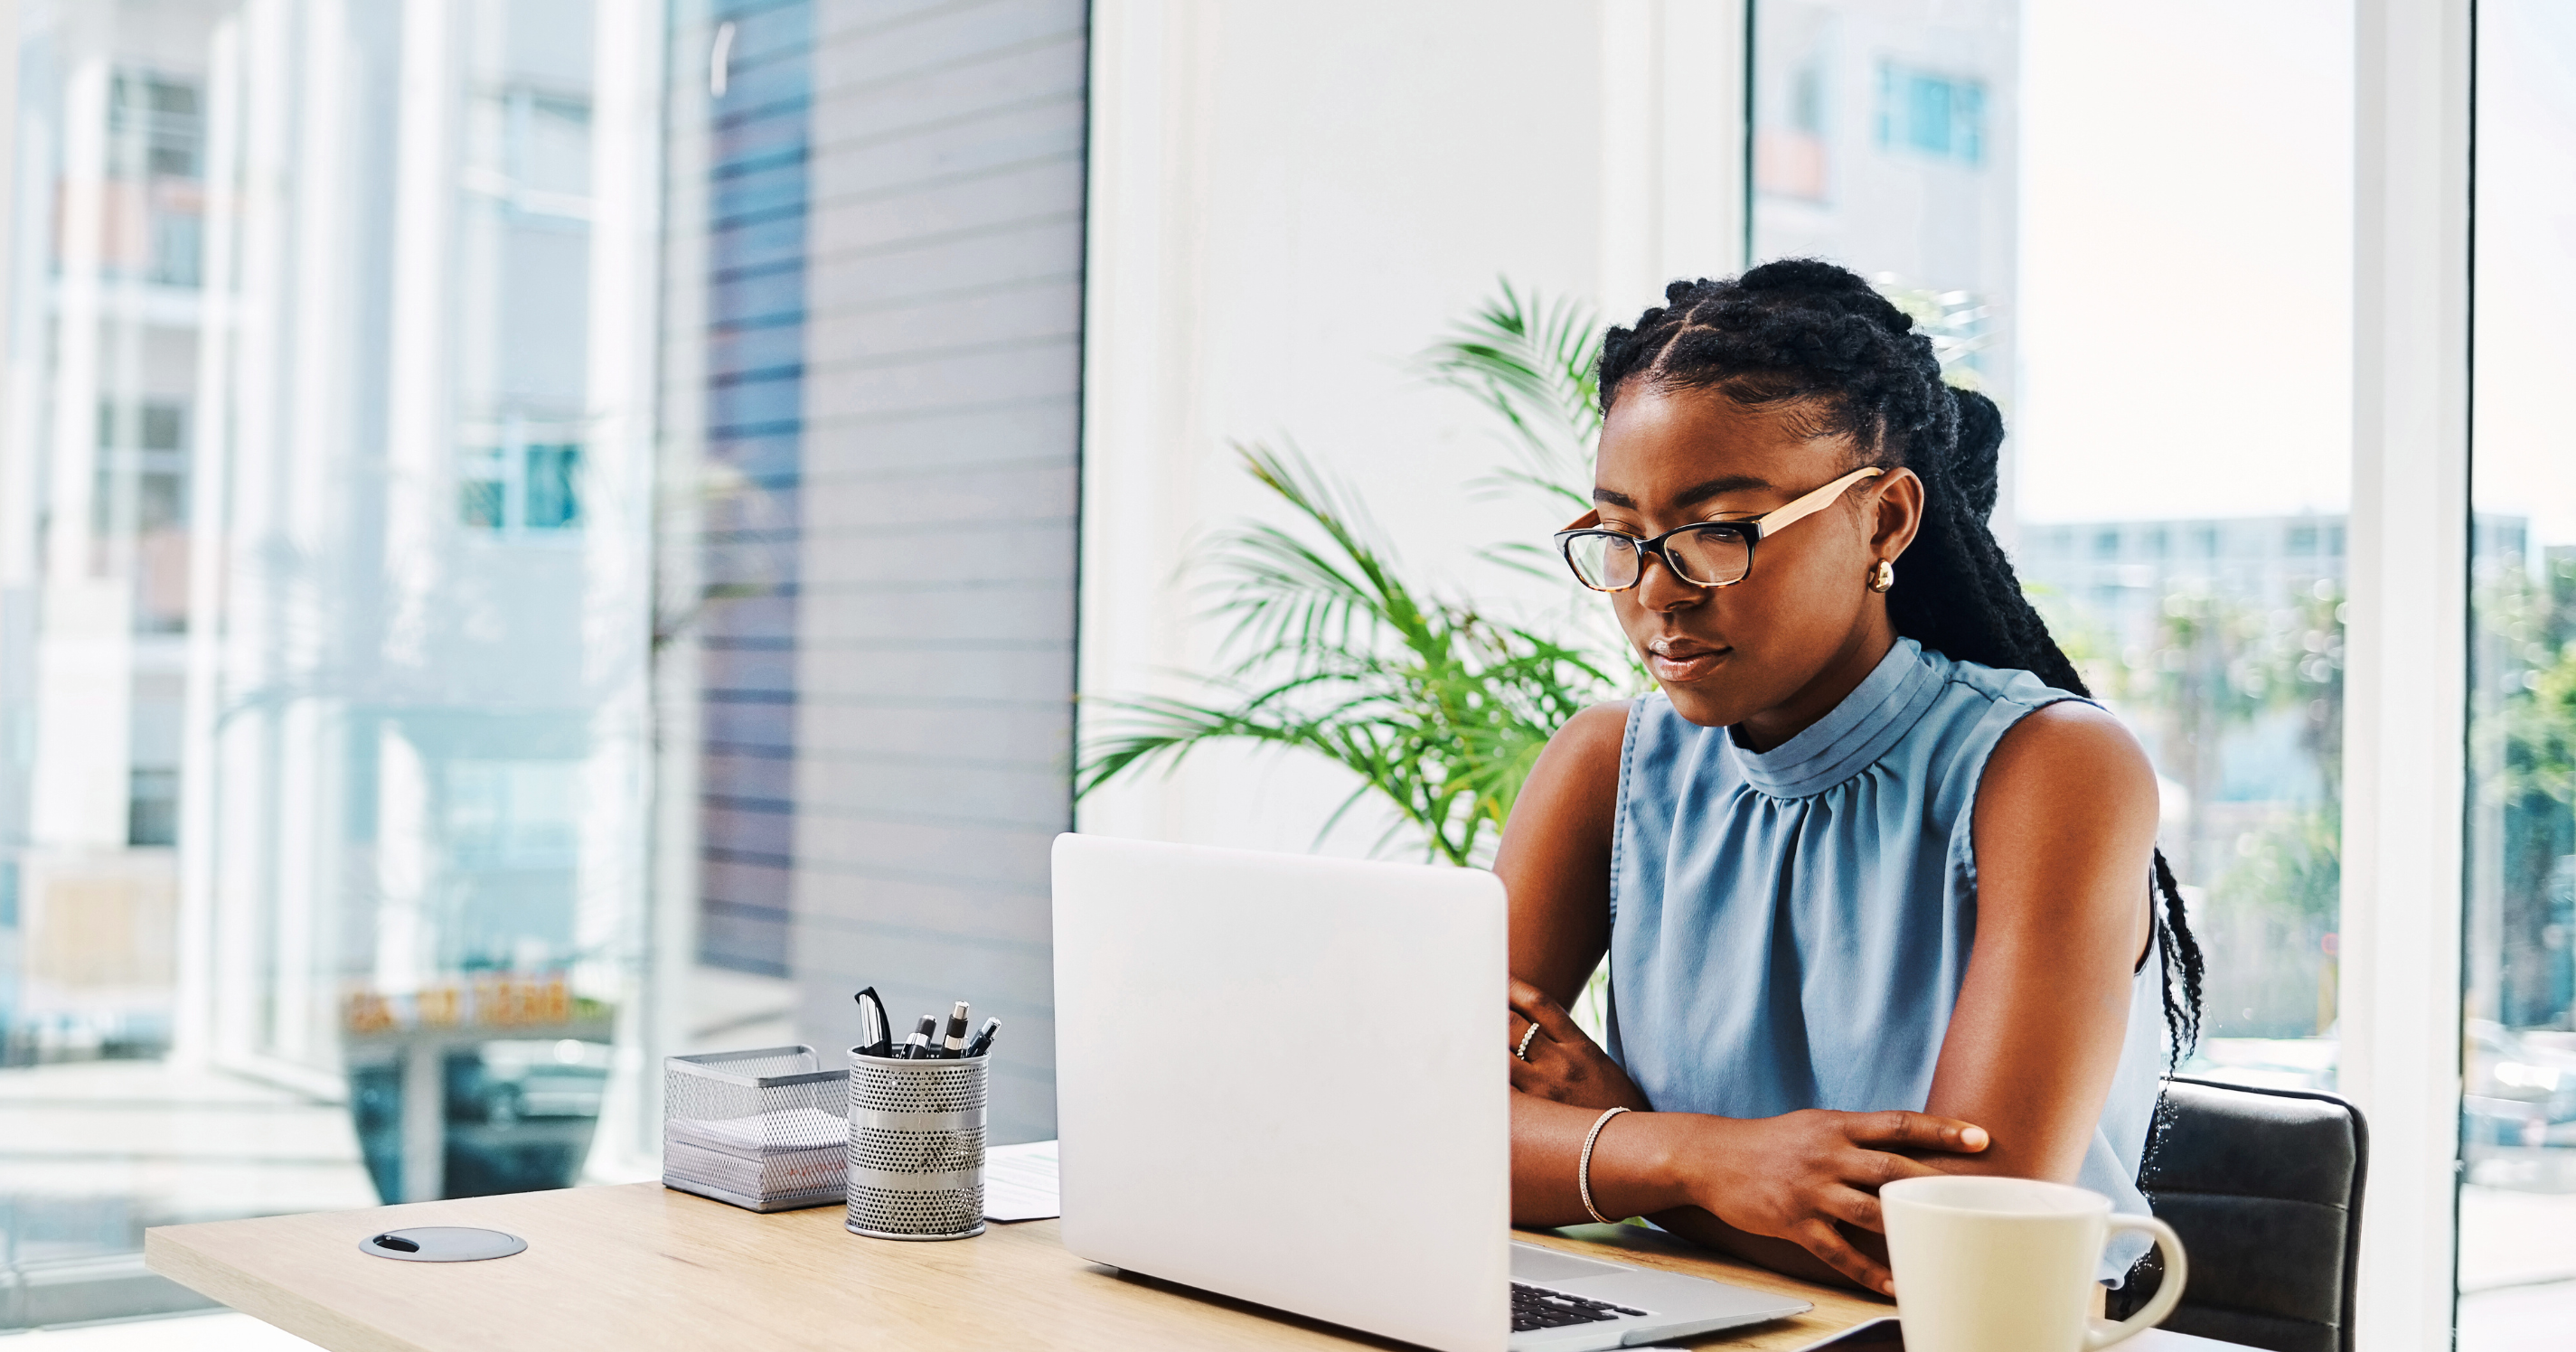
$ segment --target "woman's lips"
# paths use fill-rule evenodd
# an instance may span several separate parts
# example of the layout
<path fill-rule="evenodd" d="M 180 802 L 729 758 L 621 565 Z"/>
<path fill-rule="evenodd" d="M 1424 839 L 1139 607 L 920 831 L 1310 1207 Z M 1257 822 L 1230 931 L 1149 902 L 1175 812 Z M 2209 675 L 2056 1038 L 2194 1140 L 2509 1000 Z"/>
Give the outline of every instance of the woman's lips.
<path fill-rule="evenodd" d="M 1713 648 L 1694 642 L 1657 639 L 1649 644 L 1646 656 L 1649 670 L 1660 682 L 1687 683 L 1701 679 L 1712 673 L 1729 653 L 1731 649 Z"/>

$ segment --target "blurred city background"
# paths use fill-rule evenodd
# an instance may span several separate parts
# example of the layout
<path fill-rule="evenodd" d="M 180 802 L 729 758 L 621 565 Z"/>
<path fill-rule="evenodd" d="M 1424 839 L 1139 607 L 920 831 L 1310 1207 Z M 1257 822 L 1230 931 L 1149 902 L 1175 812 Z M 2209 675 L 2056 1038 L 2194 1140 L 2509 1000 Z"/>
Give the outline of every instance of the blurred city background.
<path fill-rule="evenodd" d="M 1225 657 L 1192 542 L 1276 506 L 1234 464 L 1236 441 L 1295 446 L 1352 495 L 1427 589 L 1599 645 L 1574 589 L 1490 561 L 1561 523 L 1544 495 L 1484 490 L 1519 454 L 1506 427 L 1422 360 L 1507 285 L 1598 321 L 1629 319 L 1670 280 L 1810 253 L 1863 270 L 1935 335 L 1953 379 L 1993 394 L 2012 428 L 1998 530 L 2064 646 L 2155 757 L 2170 854 L 2210 961 L 2207 1038 L 2188 1072 L 2278 1086 L 2334 1087 L 2352 306 L 2352 14 L 2342 0 L 2101 7 L 2056 0 L 1793 0 L 1087 6 L 1076 0 L 18 0 L 0 251 L 0 1331 L 202 1307 L 139 1262 L 143 1226 L 657 1176 L 659 1057 L 688 1050 L 852 1040 L 851 990 L 875 983 L 901 1016 L 966 996 L 1014 1028 L 997 1076 L 997 1139 L 1053 1135 L 1045 842 L 1075 821 L 1075 698 L 1192 694 Z M 2576 14 L 2539 0 L 2479 6 L 2476 437 L 2460 1346 L 2501 1350 L 2576 1322 L 2576 447 L 2556 409 L 2555 329 L 2576 302 Z M 1420 858 L 1428 840 L 1320 757 L 1218 746 L 1083 798 L 1088 830 Z"/>

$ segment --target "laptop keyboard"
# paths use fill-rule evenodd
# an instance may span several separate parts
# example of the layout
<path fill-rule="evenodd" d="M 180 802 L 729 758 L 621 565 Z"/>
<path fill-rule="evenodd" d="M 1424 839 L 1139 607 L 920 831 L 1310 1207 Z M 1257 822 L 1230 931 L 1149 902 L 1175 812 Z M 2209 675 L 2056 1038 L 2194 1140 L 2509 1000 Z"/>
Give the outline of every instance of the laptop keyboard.
<path fill-rule="evenodd" d="M 1516 1333 L 1645 1315 L 1646 1312 L 1515 1282 L 1511 1286 L 1512 1312 L 1511 1330 Z"/>

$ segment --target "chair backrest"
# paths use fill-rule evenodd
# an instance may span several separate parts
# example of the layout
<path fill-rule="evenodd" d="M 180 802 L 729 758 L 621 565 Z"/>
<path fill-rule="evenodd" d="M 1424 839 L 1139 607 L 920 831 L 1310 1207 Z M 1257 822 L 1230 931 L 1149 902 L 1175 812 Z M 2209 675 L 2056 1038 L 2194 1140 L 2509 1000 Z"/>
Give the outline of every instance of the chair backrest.
<path fill-rule="evenodd" d="M 2353 1345 L 2354 1282 L 2367 1158 L 2367 1127 L 2358 1109 L 2331 1094 L 2241 1086 L 2178 1077 L 2169 1079 L 2139 1181 L 2153 1211 L 2181 1235 L 2190 1257 L 2190 1279 L 2182 1301 L 2163 1326 L 2174 1331 L 2283 1352 L 2349 1352 Z M 2161 1284 L 2162 1264 L 2153 1254 L 2112 1298 L 2117 1309 L 2135 1309 Z"/>

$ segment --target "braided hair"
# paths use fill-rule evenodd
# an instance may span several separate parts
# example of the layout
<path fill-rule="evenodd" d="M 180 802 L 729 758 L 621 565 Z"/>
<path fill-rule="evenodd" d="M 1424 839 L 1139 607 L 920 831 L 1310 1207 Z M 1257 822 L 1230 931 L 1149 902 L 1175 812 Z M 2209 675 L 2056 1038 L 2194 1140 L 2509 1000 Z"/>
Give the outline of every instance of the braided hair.
<path fill-rule="evenodd" d="M 1604 415 L 1633 380 L 1654 388 L 1716 390 L 1742 407 L 1774 409 L 1803 436 L 1847 435 L 1861 449 L 1862 463 L 1912 469 L 1924 483 L 1923 520 L 1886 604 L 1896 632 L 1958 660 L 2030 671 L 2051 687 L 2089 697 L 2089 689 L 2025 595 L 1987 520 L 1997 500 L 2002 415 L 1985 395 L 1945 385 L 1930 338 L 1913 331 L 1913 321 L 1853 272 L 1817 259 L 1788 259 L 1756 266 L 1734 279 L 1673 282 L 1664 305 L 1646 310 L 1633 327 L 1611 327 L 1604 336 L 1597 382 Z M 2204 966 L 2173 872 L 2159 848 L 2152 862 L 2152 887 L 2163 903 L 2155 934 L 2165 973 L 2163 1008 L 2176 1063 L 2199 1039 Z"/>

